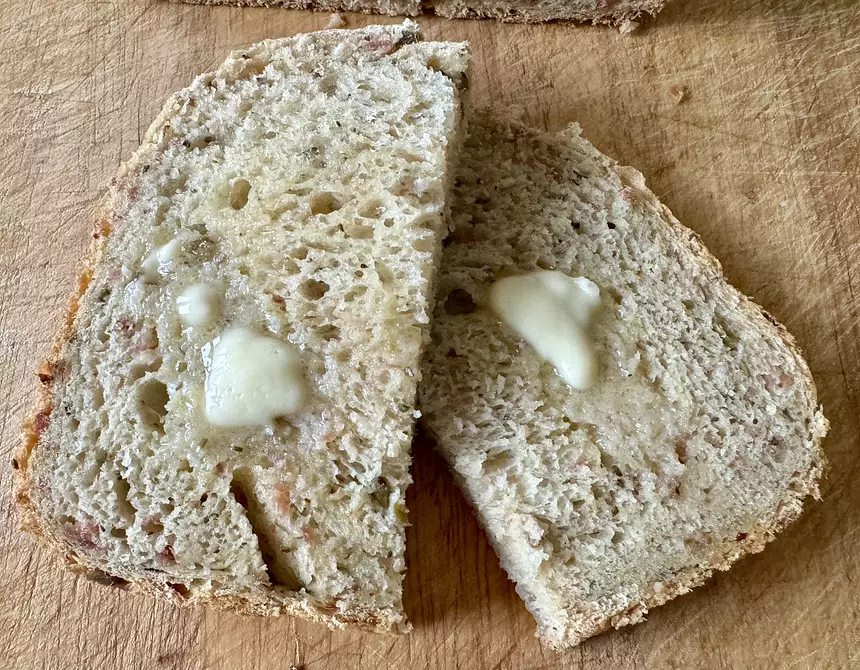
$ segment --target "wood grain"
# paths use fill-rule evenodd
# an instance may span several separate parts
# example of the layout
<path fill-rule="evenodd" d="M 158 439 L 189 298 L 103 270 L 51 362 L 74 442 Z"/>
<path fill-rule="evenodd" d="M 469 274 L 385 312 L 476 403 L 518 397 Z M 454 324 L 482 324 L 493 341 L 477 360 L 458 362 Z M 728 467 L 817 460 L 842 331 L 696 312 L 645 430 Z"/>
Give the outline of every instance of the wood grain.
<path fill-rule="evenodd" d="M 533 637 L 534 626 L 461 498 L 428 445 L 416 444 L 405 602 L 416 631 L 404 638 L 337 632 L 291 619 L 259 620 L 196 610 L 180 610 L 85 582 L 61 571 L 53 559 L 17 530 L 8 467 L 0 470 L 0 668 L 273 670 L 409 669 L 845 668 L 860 667 L 860 485 L 860 162 L 860 5 L 853 0 L 676 0 L 639 34 L 624 38 L 611 29 L 422 20 L 430 37 L 469 40 L 473 48 L 472 101 L 503 106 L 551 130 L 576 119 L 597 147 L 644 172 L 654 190 L 722 259 L 729 278 L 786 323 L 806 352 L 833 430 L 824 445 L 832 465 L 819 502 L 772 546 L 695 592 L 654 611 L 644 625 L 598 637 L 562 655 L 542 650 Z M 46 352 L 87 240 L 87 216 L 108 178 L 131 152 L 166 96 L 221 60 L 229 50 L 261 39 L 325 27 L 329 16 L 277 10 L 195 7 L 144 0 L 4 0 L 0 5 L 0 300 L 0 431 L 4 464 L 16 442 L 20 417 L 35 393 L 34 363 Z M 350 26 L 367 25 L 372 17 L 348 16 Z M 689 90 L 686 100 L 676 101 L 680 85 Z"/>

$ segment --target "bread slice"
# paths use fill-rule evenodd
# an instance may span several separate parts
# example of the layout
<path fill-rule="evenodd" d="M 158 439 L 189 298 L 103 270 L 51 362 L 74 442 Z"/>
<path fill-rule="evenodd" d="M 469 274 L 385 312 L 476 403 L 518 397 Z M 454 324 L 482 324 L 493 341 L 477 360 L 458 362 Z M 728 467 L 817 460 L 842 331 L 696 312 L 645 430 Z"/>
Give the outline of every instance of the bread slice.
<path fill-rule="evenodd" d="M 438 298 L 419 396 L 424 420 L 538 625 L 538 636 L 553 648 L 569 647 L 606 629 L 640 621 L 648 610 L 700 584 L 716 569 L 725 570 L 742 555 L 758 551 L 800 513 L 805 496 L 816 496 L 823 460 L 820 444 L 827 428 L 807 366 L 790 335 L 773 318 L 727 283 L 719 266 L 694 233 L 681 225 L 646 187 L 641 174 L 602 155 L 573 128 L 550 135 L 484 114 L 473 115 L 454 195 L 453 235 L 444 253 Z M 549 269 L 592 280 L 601 291 L 587 333 L 594 348 L 599 374 L 590 390 L 573 390 L 523 341 L 487 309 L 488 285 L 500 276 Z"/>
<path fill-rule="evenodd" d="M 433 5 L 434 14 L 450 18 L 481 19 L 495 19 L 505 22 L 536 23 L 560 20 L 598 24 L 620 25 L 640 18 L 644 15 L 655 15 L 661 10 L 668 0 L 541 0 L 537 2 L 518 0 L 436 0 Z"/>
<path fill-rule="evenodd" d="M 449 18 L 482 19 L 496 19 L 504 22 L 527 23 L 539 23 L 559 20 L 599 24 L 620 25 L 627 21 L 633 21 L 645 14 L 656 15 L 664 6 L 668 0 L 541 0 L 537 1 L 531 0 L 182 0 L 192 4 L 279 7 L 291 9 L 308 9 L 322 11 L 348 11 L 397 16 L 417 16 L 427 13 Z"/>
<path fill-rule="evenodd" d="M 328 31 L 260 43 L 230 56 L 225 63 L 170 99 L 141 146 L 115 179 L 64 328 L 50 360 L 39 369 L 44 395 L 25 429 L 25 448 L 16 458 L 18 496 L 25 527 L 65 555 L 69 563 L 100 581 L 147 590 L 179 603 L 201 602 L 254 614 L 294 613 L 337 627 L 350 623 L 384 631 L 408 628 L 401 602 L 411 438 L 418 367 L 429 321 L 451 164 L 458 142 L 462 102 L 459 90 L 468 58 L 465 44 L 420 43 L 416 24 Z M 235 382 L 251 406 L 222 407 L 216 395 Z M 285 399 L 272 390 L 297 371 L 299 394 Z M 229 368 L 218 367 L 219 345 L 238 333 Z M 274 339 L 249 340 L 248 332 Z"/>

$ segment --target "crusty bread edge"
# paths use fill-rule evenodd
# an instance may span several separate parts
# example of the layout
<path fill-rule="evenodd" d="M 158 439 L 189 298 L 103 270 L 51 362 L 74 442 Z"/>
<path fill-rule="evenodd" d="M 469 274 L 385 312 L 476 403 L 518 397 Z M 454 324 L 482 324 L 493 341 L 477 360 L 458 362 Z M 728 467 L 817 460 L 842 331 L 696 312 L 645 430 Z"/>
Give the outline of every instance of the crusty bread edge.
<path fill-rule="evenodd" d="M 563 14 L 550 11 L 535 11 L 525 8 L 514 14 L 510 14 L 502 8 L 480 8 L 470 7 L 454 8 L 443 5 L 439 7 L 433 6 L 433 12 L 438 16 L 451 19 L 483 19 L 496 20 L 502 23 L 537 24 L 546 23 L 579 24 L 589 24 L 597 26 L 619 26 L 629 21 L 635 21 L 645 16 L 656 16 L 664 7 L 669 0 L 650 0 L 647 7 L 618 12 L 609 10 L 603 13 L 595 13 L 589 16 L 570 13 Z"/>
<path fill-rule="evenodd" d="M 40 384 L 36 399 L 22 423 L 21 443 L 12 460 L 14 498 L 19 511 L 21 529 L 33 535 L 42 545 L 56 553 L 64 567 L 93 581 L 151 595 L 178 606 L 204 604 L 214 609 L 252 615 L 278 616 L 283 613 L 310 620 L 336 630 L 350 626 L 377 632 L 408 633 L 412 628 L 411 622 L 398 620 L 390 611 L 358 612 L 346 615 L 299 600 L 253 601 L 234 595 L 193 596 L 189 598 L 167 583 L 132 576 L 116 579 L 102 570 L 98 563 L 77 554 L 44 523 L 30 495 L 34 481 L 29 466 L 30 458 L 50 417 L 53 406 L 53 381 L 58 374 L 62 374 L 58 367 L 63 351 L 72 338 L 81 300 L 104 253 L 105 246 L 118 210 L 124 180 L 136 171 L 149 155 L 157 151 L 158 138 L 164 125 L 180 111 L 185 99 L 186 88 L 168 97 L 164 106 L 147 130 L 139 147 L 118 170 L 94 215 L 90 248 L 79 265 L 76 288 L 68 302 L 65 318 L 53 340 L 49 356 L 37 367 Z M 217 69 L 197 76 L 192 84 L 216 75 L 231 61 L 242 56 L 243 50 L 237 50 L 230 53 Z M 328 30 L 315 33 L 317 39 L 336 40 L 342 30 Z M 417 31 L 417 25 L 407 20 L 402 26 L 407 30 Z M 446 160 L 456 156 L 457 147 L 449 146 Z M 455 108 L 458 124 L 462 118 L 463 103 Z M 287 43 L 294 37 L 266 41 Z"/>
<path fill-rule="evenodd" d="M 648 7 L 620 12 L 596 13 L 590 16 L 567 13 L 532 11 L 527 8 L 515 14 L 509 14 L 501 9 L 468 7 L 450 8 L 444 5 L 437 6 L 431 2 L 421 4 L 427 13 L 443 18 L 471 20 L 478 19 L 496 20 L 503 23 L 537 24 L 544 23 L 565 23 L 619 26 L 627 21 L 634 21 L 645 16 L 656 16 L 670 0 L 650 0 Z M 187 4 L 211 6 L 223 5 L 232 6 L 278 8 L 295 10 L 336 11 L 349 11 L 386 16 L 419 16 L 422 12 L 406 12 L 388 11 L 371 3 L 356 7 L 337 0 L 170 0 Z"/>

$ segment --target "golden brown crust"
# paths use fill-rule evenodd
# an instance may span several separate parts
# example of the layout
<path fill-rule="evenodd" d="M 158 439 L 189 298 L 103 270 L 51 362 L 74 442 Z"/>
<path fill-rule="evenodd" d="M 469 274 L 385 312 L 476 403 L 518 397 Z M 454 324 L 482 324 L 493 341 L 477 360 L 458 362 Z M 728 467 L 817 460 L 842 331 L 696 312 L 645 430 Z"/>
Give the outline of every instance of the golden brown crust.
<path fill-rule="evenodd" d="M 22 528 L 38 536 L 46 535 L 38 514 L 30 498 L 31 474 L 28 466 L 30 458 L 49 420 L 53 405 L 53 388 L 60 370 L 63 352 L 72 335 L 79 304 L 89 284 L 109 233 L 108 215 L 109 207 L 106 200 L 102 204 L 100 213 L 94 217 L 92 241 L 89 251 L 80 265 L 77 278 L 76 289 L 68 301 L 65 317 L 52 343 L 51 351 L 47 358 L 39 364 L 37 373 L 40 383 L 36 400 L 22 424 L 22 441 L 12 460 L 14 492 L 22 518 Z"/>
<path fill-rule="evenodd" d="M 75 555 L 49 535 L 41 539 L 50 547 L 63 553 L 62 559 L 64 567 L 71 572 L 97 584 L 152 597 L 179 607 L 207 606 L 213 609 L 251 616 L 275 616 L 287 615 L 299 617 L 324 625 L 333 630 L 342 629 L 348 626 L 374 632 L 402 633 L 411 630 L 410 626 L 402 626 L 383 613 L 365 613 L 353 616 L 344 615 L 331 608 L 317 607 L 304 601 L 282 601 L 276 604 L 268 600 L 263 592 L 246 595 L 223 594 L 215 595 L 197 593 L 182 584 L 155 580 L 142 580 L 132 576 L 124 577 L 104 572 L 97 564 L 91 564 L 88 559 Z"/>

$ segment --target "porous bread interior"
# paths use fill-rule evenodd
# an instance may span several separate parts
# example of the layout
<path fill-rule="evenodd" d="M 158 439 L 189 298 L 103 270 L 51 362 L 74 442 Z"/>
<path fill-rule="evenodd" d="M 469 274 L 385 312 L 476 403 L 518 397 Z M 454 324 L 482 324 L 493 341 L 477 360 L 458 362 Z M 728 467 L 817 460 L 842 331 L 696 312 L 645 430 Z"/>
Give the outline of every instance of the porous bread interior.
<path fill-rule="evenodd" d="M 486 115 L 473 115 L 455 187 L 453 233 L 445 248 L 436 310 L 419 393 L 424 420 L 476 511 L 516 588 L 537 620 L 539 636 L 553 647 L 569 646 L 610 626 L 638 621 L 646 609 L 694 587 L 714 568 L 724 569 L 741 554 L 760 549 L 773 532 L 799 514 L 803 497 L 815 493 L 821 463 L 820 440 L 827 429 L 807 367 L 786 332 L 725 281 L 719 266 L 690 231 L 682 227 L 646 189 L 640 173 L 616 165 L 580 137 L 576 126 L 552 136 Z M 509 328 L 487 309 L 487 286 L 500 277 L 540 268 L 588 278 L 600 287 L 600 300 L 588 329 L 600 372 L 597 383 L 587 391 L 573 390 Z"/>
<path fill-rule="evenodd" d="M 204 75 L 172 99 L 115 185 L 100 255 L 66 343 L 55 360 L 50 419 L 27 462 L 25 501 L 34 508 L 41 531 L 81 562 L 127 579 L 171 584 L 187 599 L 235 601 L 238 596 L 275 613 L 282 604 L 365 625 L 404 629 L 401 599 L 410 443 L 420 353 L 426 332 L 441 238 L 449 161 L 457 141 L 460 107 L 456 83 L 467 65 L 465 44 L 417 43 L 417 25 L 409 24 L 352 31 L 330 31 L 264 42 L 232 55 L 217 72 Z M 311 397 L 304 411 L 265 427 L 224 429 L 211 426 L 203 417 L 204 349 L 227 325 L 242 325 L 299 346 Z M 206 327 L 185 328 L 179 317 L 175 299 L 189 287 L 204 281 L 219 295 L 221 318 Z M 164 277 L 146 276 L 143 260 L 172 240 L 179 240 L 182 253 Z"/>

